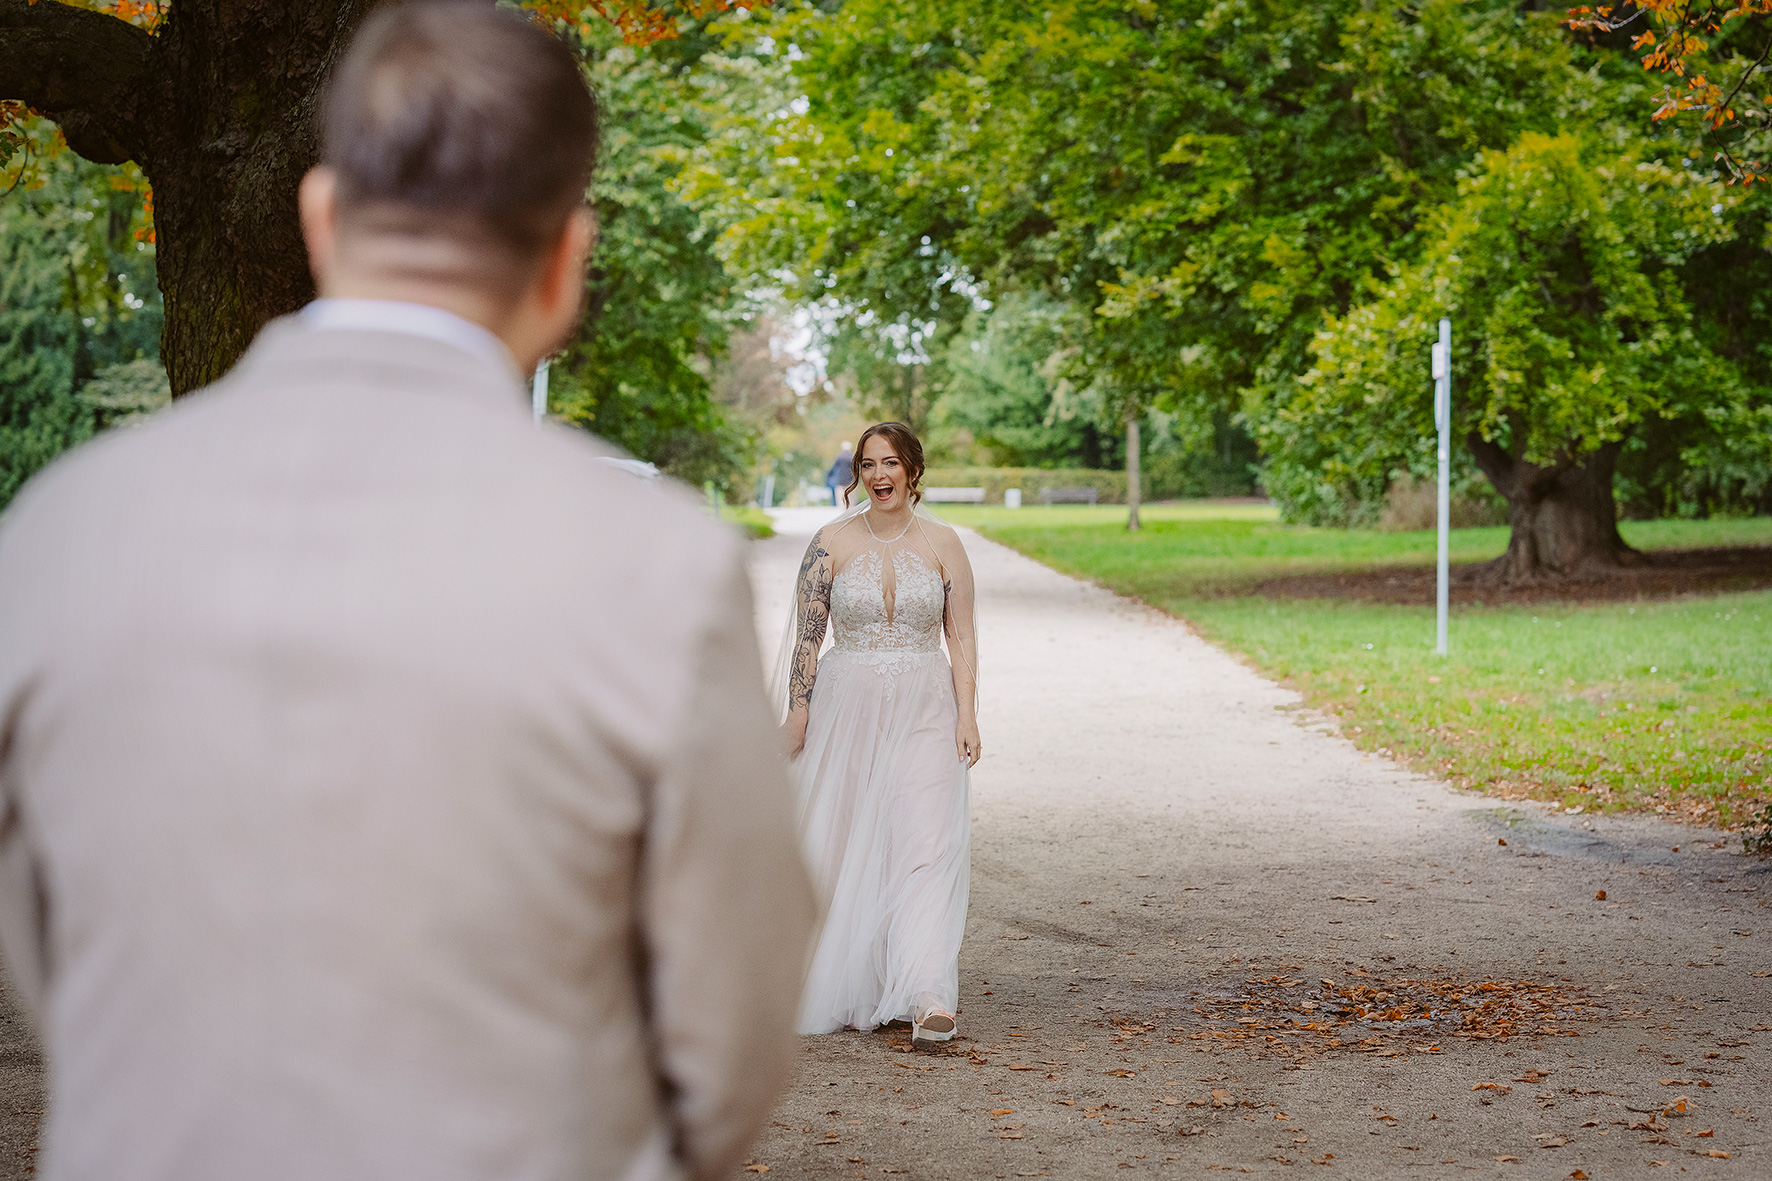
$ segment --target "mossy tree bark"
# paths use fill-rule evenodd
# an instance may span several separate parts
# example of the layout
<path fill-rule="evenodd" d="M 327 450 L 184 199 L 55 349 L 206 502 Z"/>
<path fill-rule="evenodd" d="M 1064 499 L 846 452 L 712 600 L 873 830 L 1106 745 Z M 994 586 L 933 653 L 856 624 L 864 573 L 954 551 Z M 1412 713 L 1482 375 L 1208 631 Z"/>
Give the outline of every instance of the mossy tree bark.
<path fill-rule="evenodd" d="M 99 163 L 137 162 L 153 187 L 159 275 L 167 315 L 161 353 L 176 397 L 223 375 L 266 322 L 309 301 L 313 288 L 296 212 L 296 185 L 316 158 L 318 107 L 323 84 L 348 35 L 377 0 L 173 0 L 161 26 L 151 34 L 115 17 L 49 0 L 0 0 L 0 98 L 18 99 L 57 121 L 73 151 Z"/>
<path fill-rule="evenodd" d="M 1640 560 L 1641 555 L 1624 541 L 1618 530 L 1613 478 L 1622 443 L 1616 441 L 1556 464 L 1542 465 L 1525 461 L 1473 432 L 1466 440 L 1478 466 L 1509 504 L 1511 533 L 1507 551 L 1476 573 L 1480 583 L 1519 585 L 1609 575 Z"/>

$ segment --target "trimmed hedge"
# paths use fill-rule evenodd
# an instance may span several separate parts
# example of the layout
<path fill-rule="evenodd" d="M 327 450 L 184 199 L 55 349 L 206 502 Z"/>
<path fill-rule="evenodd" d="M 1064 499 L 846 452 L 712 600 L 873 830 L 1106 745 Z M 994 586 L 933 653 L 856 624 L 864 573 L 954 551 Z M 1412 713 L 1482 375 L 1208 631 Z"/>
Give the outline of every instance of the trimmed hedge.
<path fill-rule="evenodd" d="M 965 467 L 965 468 L 928 468 L 920 482 L 922 487 L 981 487 L 986 490 L 986 504 L 1002 505 L 1004 491 L 1009 488 L 1021 488 L 1025 505 L 1040 505 L 1040 491 L 1046 488 L 1092 487 L 1096 490 L 1100 503 L 1126 503 L 1127 478 L 1124 471 L 1089 469 L 1054 469 Z M 1140 481 L 1148 498 L 1150 481 L 1146 478 Z"/>

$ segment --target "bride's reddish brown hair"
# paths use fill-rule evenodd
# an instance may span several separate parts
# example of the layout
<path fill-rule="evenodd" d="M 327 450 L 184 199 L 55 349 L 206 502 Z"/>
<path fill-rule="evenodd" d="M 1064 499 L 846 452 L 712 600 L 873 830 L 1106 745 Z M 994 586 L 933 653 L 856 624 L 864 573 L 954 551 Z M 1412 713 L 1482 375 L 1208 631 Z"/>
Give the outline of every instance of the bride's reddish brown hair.
<path fill-rule="evenodd" d="M 860 436 L 855 447 L 851 482 L 844 491 L 845 504 L 851 503 L 853 494 L 861 483 L 861 463 L 864 450 L 869 440 L 877 436 L 885 438 L 907 471 L 910 496 L 913 506 L 923 498 L 918 485 L 925 471 L 925 460 L 922 446 L 916 434 L 905 424 L 893 420 L 869 426 Z"/>

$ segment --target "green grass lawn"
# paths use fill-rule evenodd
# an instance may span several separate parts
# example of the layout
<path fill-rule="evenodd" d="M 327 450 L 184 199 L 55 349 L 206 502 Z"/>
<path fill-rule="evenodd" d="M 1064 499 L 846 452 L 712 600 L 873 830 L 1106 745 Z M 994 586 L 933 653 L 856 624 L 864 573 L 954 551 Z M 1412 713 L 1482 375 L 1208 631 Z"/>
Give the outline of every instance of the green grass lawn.
<path fill-rule="evenodd" d="M 764 510 L 751 504 L 724 505 L 721 510 L 721 518 L 740 529 L 750 539 L 764 539 L 774 536 L 774 529 L 772 520 Z"/>
<path fill-rule="evenodd" d="M 1435 535 L 1290 527 L 1261 506 L 1196 504 L 1147 508 L 1141 534 L 1124 533 L 1124 508 L 964 509 L 943 514 L 1066 572 L 1083 575 L 1190 621 L 1205 635 L 1301 691 L 1311 704 L 1339 715 L 1344 732 L 1362 748 L 1388 753 L 1425 770 L 1498 795 L 1552 800 L 1568 808 L 1654 810 L 1721 824 L 1741 823 L 1754 803 L 1772 798 L 1772 591 L 1615 603 L 1453 608 L 1448 658 L 1433 654 L 1433 609 L 1318 599 L 1275 600 L 1246 593 L 1252 583 L 1272 576 L 1432 563 Z M 1621 529 L 1632 544 L 1643 549 L 1772 544 L 1772 518 L 1628 523 Z M 1453 562 L 1479 561 L 1503 552 L 1506 529 L 1454 530 Z"/>

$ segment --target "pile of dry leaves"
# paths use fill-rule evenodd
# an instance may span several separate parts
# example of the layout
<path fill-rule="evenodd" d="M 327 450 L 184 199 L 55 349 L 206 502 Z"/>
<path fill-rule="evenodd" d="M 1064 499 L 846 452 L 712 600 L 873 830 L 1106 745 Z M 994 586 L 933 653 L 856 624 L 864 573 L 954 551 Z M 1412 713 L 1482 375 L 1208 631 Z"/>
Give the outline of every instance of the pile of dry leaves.
<path fill-rule="evenodd" d="M 1566 982 L 1542 983 L 1519 980 L 1482 980 L 1380 979 L 1357 967 L 1342 981 L 1274 976 L 1249 979 L 1239 991 L 1193 994 L 1190 1024 L 1175 1025 L 1171 1042 L 1208 1041 L 1293 1055 L 1322 1053 L 1337 1050 L 1370 1051 L 1389 1056 L 1410 1052 L 1437 1052 L 1442 1038 L 1496 1039 L 1520 1036 L 1576 1036 L 1567 1023 L 1597 1016 L 1601 1009 L 1584 991 Z"/>

